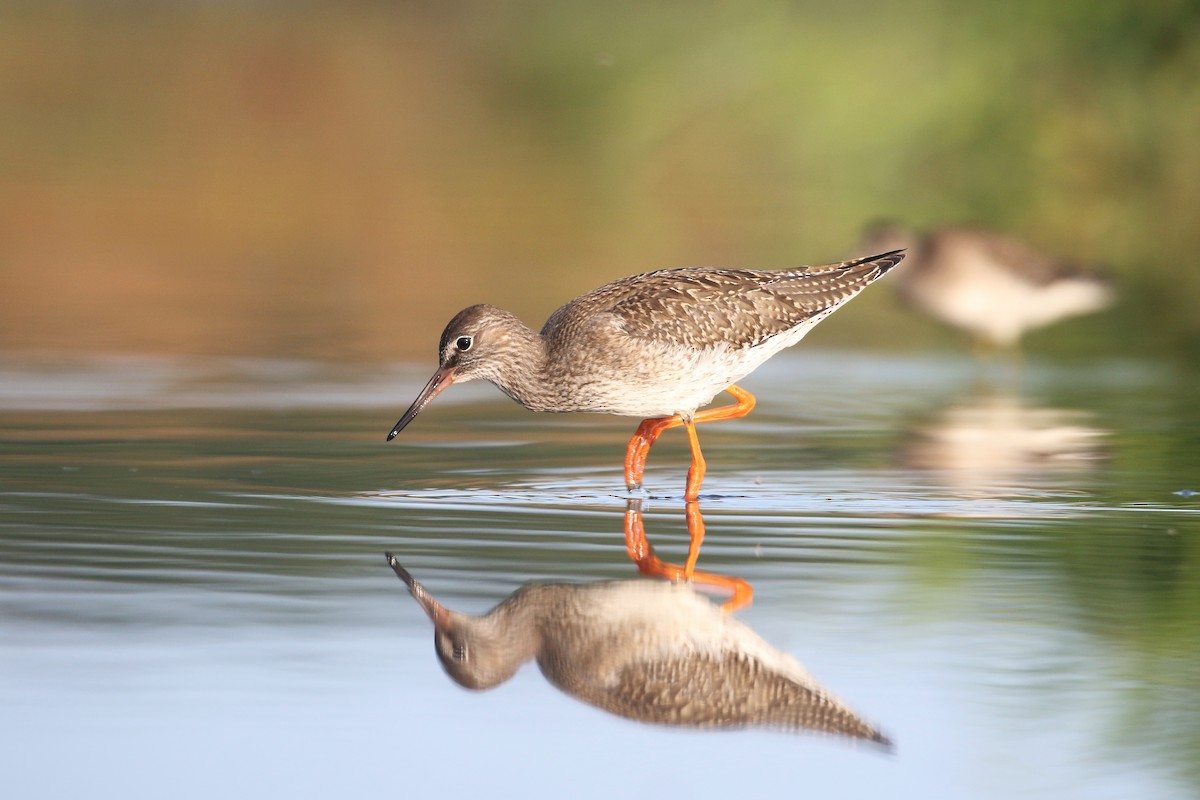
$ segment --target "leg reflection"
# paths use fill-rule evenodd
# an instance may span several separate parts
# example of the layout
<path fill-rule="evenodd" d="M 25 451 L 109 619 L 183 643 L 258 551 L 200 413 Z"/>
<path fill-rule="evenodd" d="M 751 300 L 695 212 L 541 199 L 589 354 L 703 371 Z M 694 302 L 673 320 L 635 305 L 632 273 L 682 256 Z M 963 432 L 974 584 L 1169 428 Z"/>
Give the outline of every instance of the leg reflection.
<path fill-rule="evenodd" d="M 724 611 L 731 612 L 751 604 L 753 593 L 751 585 L 741 578 L 697 571 L 695 567 L 704 533 L 703 522 L 698 503 L 689 501 L 686 505 L 687 524 L 691 540 L 686 566 L 664 562 L 656 556 L 646 537 L 642 511 L 642 499 L 628 499 L 624 520 L 624 530 L 628 555 L 633 560 L 641 574 L 673 581 L 690 581 L 700 585 L 711 586 L 731 592 L 731 597 L 721 606 Z"/>

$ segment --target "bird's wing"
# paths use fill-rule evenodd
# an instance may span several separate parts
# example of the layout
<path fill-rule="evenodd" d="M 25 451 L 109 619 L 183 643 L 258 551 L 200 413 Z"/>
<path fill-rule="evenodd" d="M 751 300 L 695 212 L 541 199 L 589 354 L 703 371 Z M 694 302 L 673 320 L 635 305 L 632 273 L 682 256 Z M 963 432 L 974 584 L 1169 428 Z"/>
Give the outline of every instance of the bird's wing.
<path fill-rule="evenodd" d="M 812 317 L 834 310 L 902 260 L 903 252 L 896 252 L 824 266 L 774 271 L 694 268 L 663 270 L 616 281 L 587 294 L 559 309 L 548 321 L 542 333 L 577 324 L 615 324 L 629 337 L 657 343 L 705 348 L 716 345 L 751 346 L 791 329 Z"/>
<path fill-rule="evenodd" d="M 778 296 L 786 297 L 814 313 L 834 308 L 845 302 L 900 263 L 904 257 L 904 250 L 896 250 L 882 254 L 799 271 L 786 271 L 775 273 L 777 277 L 769 283 L 770 290 Z"/>
<path fill-rule="evenodd" d="M 625 665 L 617 674 L 615 683 L 595 693 L 596 697 L 584 699 L 619 715 L 638 720 L 685 727 L 766 727 L 799 732 L 806 731 L 837 734 L 889 745 L 887 737 L 817 685 L 801 683 L 766 667 L 756 659 L 740 653 L 706 655 L 692 653 L 673 658 L 641 661 Z"/>

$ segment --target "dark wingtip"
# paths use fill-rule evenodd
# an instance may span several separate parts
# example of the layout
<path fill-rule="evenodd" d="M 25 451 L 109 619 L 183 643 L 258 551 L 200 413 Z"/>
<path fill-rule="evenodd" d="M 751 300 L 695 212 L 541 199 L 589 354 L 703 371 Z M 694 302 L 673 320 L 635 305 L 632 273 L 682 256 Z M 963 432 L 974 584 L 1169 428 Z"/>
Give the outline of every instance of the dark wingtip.
<path fill-rule="evenodd" d="M 895 754 L 897 750 L 896 746 L 892 740 L 881 732 L 875 731 L 870 741 L 877 745 L 883 750 L 889 754 Z"/>
<path fill-rule="evenodd" d="M 901 248 L 865 257 L 850 260 L 814 269 L 824 272 L 865 276 L 873 273 L 872 280 L 885 274 L 897 265 L 905 258 L 907 248 Z"/>
<path fill-rule="evenodd" d="M 854 263 L 854 265 L 870 263 L 876 263 L 882 272 L 886 272 L 900 263 L 906 257 L 906 248 L 900 248 L 861 259 Z M 888 262 L 886 263 L 877 263 L 879 262 Z"/>
<path fill-rule="evenodd" d="M 386 441 L 390 441 L 394 439 L 398 434 L 400 430 L 394 429 L 386 436 Z"/>

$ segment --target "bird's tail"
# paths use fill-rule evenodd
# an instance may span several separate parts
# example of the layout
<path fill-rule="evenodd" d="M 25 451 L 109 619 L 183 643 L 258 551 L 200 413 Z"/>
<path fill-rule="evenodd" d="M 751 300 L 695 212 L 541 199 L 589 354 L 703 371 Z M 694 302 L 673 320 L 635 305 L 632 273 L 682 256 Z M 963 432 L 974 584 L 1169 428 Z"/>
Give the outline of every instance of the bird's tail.
<path fill-rule="evenodd" d="M 809 268 L 808 274 L 813 275 L 827 272 L 845 275 L 850 274 L 866 274 L 877 272 L 876 277 L 880 277 L 899 264 L 905 258 L 906 249 L 897 249 L 875 255 L 822 266 Z"/>

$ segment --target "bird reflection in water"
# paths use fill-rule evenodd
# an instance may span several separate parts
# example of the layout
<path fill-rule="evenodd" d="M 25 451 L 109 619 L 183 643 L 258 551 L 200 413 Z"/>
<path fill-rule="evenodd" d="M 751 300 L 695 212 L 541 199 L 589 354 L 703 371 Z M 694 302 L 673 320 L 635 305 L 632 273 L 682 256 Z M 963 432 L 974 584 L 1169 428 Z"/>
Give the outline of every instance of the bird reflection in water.
<path fill-rule="evenodd" d="M 690 540 L 687 561 L 683 566 L 661 561 L 647 540 L 642 514 L 643 503 L 640 498 L 627 499 L 624 527 L 627 552 L 641 574 L 651 577 L 659 577 L 676 582 L 685 581 L 730 591 L 730 598 L 721 606 L 724 611 L 731 612 L 750 604 L 753 594 L 752 585 L 740 578 L 695 570 L 705 533 L 703 521 L 698 501 L 685 502 L 685 513 Z"/>
<path fill-rule="evenodd" d="M 571 696 L 616 715 L 643 722 L 691 728 L 733 728 L 758 727 L 837 734 L 892 748 L 889 739 L 820 686 L 796 659 L 775 648 L 686 583 L 639 579 L 578 583 L 527 583 L 483 616 L 465 615 L 445 608 L 388 553 L 388 562 L 435 625 L 435 650 L 446 672 L 460 685 L 475 690 L 490 689 L 508 680 L 524 662 L 535 659 L 548 681 Z"/>
<path fill-rule="evenodd" d="M 1038 480 L 1049 475 L 1090 470 L 1104 460 L 1103 439 L 1106 432 L 1094 426 L 1087 412 L 1033 406 L 1006 392 L 987 391 L 969 397 L 939 411 L 911 428 L 908 440 L 901 450 L 900 457 L 906 467 L 936 471 L 943 485 L 961 491 L 992 493 L 1001 488 Z"/>

